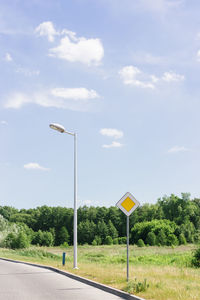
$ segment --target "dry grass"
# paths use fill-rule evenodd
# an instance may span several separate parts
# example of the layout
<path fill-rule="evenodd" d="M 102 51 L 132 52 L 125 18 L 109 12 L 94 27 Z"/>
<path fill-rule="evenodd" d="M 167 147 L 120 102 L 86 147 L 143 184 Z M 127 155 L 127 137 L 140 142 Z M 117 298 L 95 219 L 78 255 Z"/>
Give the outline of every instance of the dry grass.
<path fill-rule="evenodd" d="M 138 294 L 139 296 L 149 300 L 186 300 L 191 299 L 196 300 L 200 300 L 200 269 L 195 269 L 187 266 L 188 262 L 191 257 L 192 250 L 195 249 L 193 245 L 175 247 L 175 249 L 167 247 L 150 247 L 140 248 L 133 246 L 130 247 L 130 280 L 136 279 L 142 282 L 146 278 L 150 286 L 146 291 Z M 73 270 L 73 247 L 65 248 L 66 256 L 66 264 L 63 268 L 61 257 L 63 249 L 57 247 L 51 248 L 38 248 L 58 255 L 53 258 L 49 257 L 42 257 L 28 256 L 18 251 L 4 250 L 0 250 L 0 256 L 5 257 L 19 259 L 26 261 L 31 261 L 53 266 L 67 271 L 111 286 L 120 289 L 124 289 L 126 285 L 126 262 L 120 263 L 126 256 L 126 245 L 118 245 L 114 246 L 80 246 L 78 249 L 78 270 Z M 32 253 L 30 249 L 30 256 Z"/>

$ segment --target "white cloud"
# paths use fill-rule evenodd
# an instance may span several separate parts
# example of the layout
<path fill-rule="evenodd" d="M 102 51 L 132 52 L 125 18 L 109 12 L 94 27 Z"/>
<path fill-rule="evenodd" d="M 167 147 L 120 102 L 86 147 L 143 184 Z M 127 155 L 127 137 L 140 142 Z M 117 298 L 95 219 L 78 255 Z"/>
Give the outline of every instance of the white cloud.
<path fill-rule="evenodd" d="M 58 35 L 60 34 L 56 31 L 52 22 L 48 21 L 49 22 L 44 22 L 39 25 L 35 30 L 35 33 L 38 34 L 40 35 L 38 36 L 47 36 L 48 40 L 51 42 L 55 41 L 54 40 L 54 38 L 57 34 Z"/>
<path fill-rule="evenodd" d="M 3 125 L 8 125 L 8 122 L 4 120 L 1 120 L 0 124 L 1 123 Z"/>
<path fill-rule="evenodd" d="M 171 71 L 169 72 L 165 72 L 162 77 L 163 80 L 168 82 L 172 82 L 174 81 L 179 82 L 177 81 L 182 81 L 186 78 L 184 76 Z"/>
<path fill-rule="evenodd" d="M 197 60 L 200 61 L 200 50 L 198 50 L 197 55 Z M 200 37 L 200 34 L 199 35 Z"/>
<path fill-rule="evenodd" d="M 30 70 L 26 68 L 20 67 L 16 67 L 18 68 L 14 71 L 17 73 L 23 74 L 25 76 L 29 77 L 33 76 L 37 76 L 41 73 L 40 72 L 39 70 Z"/>
<path fill-rule="evenodd" d="M 119 71 L 119 74 L 122 79 L 124 84 L 127 85 L 131 85 L 143 88 L 147 88 L 154 89 L 155 87 L 153 83 L 153 82 L 152 78 L 149 78 L 150 82 L 146 81 L 139 80 L 135 77 L 138 77 L 138 75 L 142 75 L 143 76 L 142 72 L 136 67 L 132 66 L 127 66 L 123 68 Z"/>
<path fill-rule="evenodd" d="M 13 61 L 12 56 L 8 53 L 6 53 L 5 55 L 5 59 L 8 63 L 9 62 Z"/>
<path fill-rule="evenodd" d="M 16 109 L 20 108 L 24 105 L 32 102 L 32 96 L 28 96 L 22 93 L 17 92 L 17 93 L 12 94 L 5 104 L 5 108 L 12 108 Z"/>
<path fill-rule="evenodd" d="M 83 200 L 83 205 L 90 206 L 91 206 L 92 202 L 91 200 L 85 200 L 84 202 Z"/>
<path fill-rule="evenodd" d="M 99 206 L 100 205 L 99 201 L 90 200 L 86 199 L 88 200 L 79 199 L 79 196 L 78 199 L 78 206 L 80 207 L 85 206 L 89 206 L 87 207 L 92 206 Z"/>
<path fill-rule="evenodd" d="M 93 100 L 99 97 L 96 91 L 92 90 L 88 90 L 85 88 L 74 88 L 69 89 L 65 88 L 57 88 L 50 90 L 42 91 L 28 95 L 23 93 L 15 93 L 9 96 L 4 106 L 7 108 L 19 109 L 25 105 L 30 104 L 35 104 L 44 107 L 52 107 L 72 110 L 79 111 L 86 111 L 90 110 L 90 105 L 93 104 Z"/>
<path fill-rule="evenodd" d="M 76 36 L 76 33 L 66 29 L 65 29 L 61 31 L 60 35 L 65 35 L 69 36 L 70 39 L 77 42 L 79 40 Z"/>
<path fill-rule="evenodd" d="M 130 66 L 126 66 L 122 68 L 119 72 L 119 74 L 125 85 L 131 85 L 142 88 L 146 88 L 155 89 L 155 88 L 158 83 L 165 82 L 169 82 L 167 83 L 174 82 L 180 82 L 184 80 L 185 79 L 184 75 L 181 75 L 174 72 L 173 71 L 165 72 L 160 78 L 152 74 L 146 74 L 136 67 L 131 65 Z"/>
<path fill-rule="evenodd" d="M 54 88 L 56 89 L 52 89 L 51 92 L 53 96 L 62 98 L 67 99 L 75 99 L 73 100 L 80 99 L 91 99 L 98 98 L 99 96 L 96 91 L 92 90 L 89 90 L 85 88 Z"/>
<path fill-rule="evenodd" d="M 171 148 L 168 150 L 168 153 L 176 153 L 189 151 L 189 149 L 184 147 L 185 146 L 175 146 Z"/>
<path fill-rule="evenodd" d="M 101 146 L 104 148 L 119 148 L 124 146 L 124 145 L 118 142 L 114 141 L 110 144 L 105 144 Z"/>
<path fill-rule="evenodd" d="M 104 55 L 104 49 L 101 40 L 97 38 L 92 38 L 88 39 L 84 37 L 77 37 L 75 32 L 71 31 L 67 29 L 64 29 L 60 31 L 56 31 L 52 22 L 43 22 L 35 29 L 35 33 L 41 36 L 47 36 L 48 40 L 52 43 L 55 39 L 55 35 L 60 37 L 64 35 L 61 39 L 59 45 L 49 50 L 49 56 L 58 58 L 66 60 L 70 62 L 80 62 L 89 65 L 93 64 L 95 65 L 99 65 Z"/>
<path fill-rule="evenodd" d="M 111 137 L 117 139 L 122 138 L 123 136 L 123 131 L 116 129 L 108 128 L 104 128 L 100 130 L 100 134 L 104 136 Z"/>
<path fill-rule="evenodd" d="M 67 36 L 63 38 L 62 38 L 59 45 L 56 47 L 49 50 L 49 54 L 50 56 L 66 60 L 70 62 L 80 62 L 88 65 L 95 64 L 93 65 L 98 65 L 101 61 L 104 55 L 104 50 L 101 41 L 98 39 L 92 39 L 80 38 L 76 40 L 78 41 L 71 41 L 69 37 Z"/>
<path fill-rule="evenodd" d="M 41 166 L 37 163 L 28 163 L 24 165 L 24 168 L 27 170 L 36 170 L 47 171 L 51 170 L 48 168 L 44 168 L 46 167 Z"/>

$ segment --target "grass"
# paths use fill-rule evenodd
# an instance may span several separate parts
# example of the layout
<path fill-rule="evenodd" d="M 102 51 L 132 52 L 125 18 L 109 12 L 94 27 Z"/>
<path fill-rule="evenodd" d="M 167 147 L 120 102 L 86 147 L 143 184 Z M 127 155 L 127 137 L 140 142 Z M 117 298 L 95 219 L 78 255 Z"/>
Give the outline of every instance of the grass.
<path fill-rule="evenodd" d="M 130 246 L 130 279 L 133 283 L 137 282 L 139 285 L 146 281 L 149 287 L 144 290 L 137 293 L 139 296 L 149 300 L 186 300 L 190 299 L 195 300 L 200 300 L 200 269 L 196 269 L 191 267 L 192 250 L 196 247 L 193 245 L 186 245 L 173 248 L 169 247 L 149 247 L 139 248 L 136 246 Z M 48 248 L 42 247 L 38 247 L 22 250 L 16 250 L 0 249 L 0 257 L 15 259 L 43 264 L 50 265 L 111 286 L 119 289 L 126 290 L 129 288 L 126 281 L 126 245 L 98 246 L 86 246 L 78 246 L 78 270 L 73 270 L 73 248 L 71 247 L 64 249 L 57 247 Z M 62 252 L 66 251 L 66 265 L 62 267 Z"/>

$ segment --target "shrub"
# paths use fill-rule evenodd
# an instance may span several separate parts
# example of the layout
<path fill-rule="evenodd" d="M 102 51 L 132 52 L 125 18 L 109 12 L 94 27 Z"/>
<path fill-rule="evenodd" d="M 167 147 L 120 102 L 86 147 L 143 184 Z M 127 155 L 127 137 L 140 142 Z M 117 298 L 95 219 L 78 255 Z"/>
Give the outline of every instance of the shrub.
<path fill-rule="evenodd" d="M 113 244 L 115 245 L 119 244 L 118 238 L 114 238 L 116 239 L 113 239 Z"/>
<path fill-rule="evenodd" d="M 99 236 L 95 236 L 95 237 L 93 241 L 94 243 L 94 240 L 96 241 L 96 245 L 101 245 L 102 243 L 101 237 Z"/>
<path fill-rule="evenodd" d="M 156 243 L 156 236 L 153 232 L 149 232 L 147 235 L 146 242 L 148 244 L 151 246 L 154 246 Z"/>
<path fill-rule="evenodd" d="M 147 236 L 149 232 L 153 232 L 158 238 L 157 244 L 158 242 L 162 245 L 166 245 L 166 237 L 170 234 L 174 233 L 177 228 L 177 226 L 174 221 L 166 220 L 155 220 L 157 219 L 150 221 L 139 222 L 135 224 L 131 230 L 130 242 L 133 244 L 137 242 L 140 238 L 144 241 L 146 241 Z"/>
<path fill-rule="evenodd" d="M 183 233 L 182 232 L 179 236 L 179 242 L 180 246 L 181 244 L 186 245 L 187 243 L 186 239 Z"/>
<path fill-rule="evenodd" d="M 4 242 L 4 246 L 7 248 L 15 249 L 16 247 L 16 243 L 17 235 L 12 233 L 9 233 L 6 238 Z"/>
<path fill-rule="evenodd" d="M 65 242 L 69 243 L 69 234 L 67 228 L 65 226 L 61 227 L 61 228 L 56 235 L 56 245 L 60 245 L 64 243 Z"/>
<path fill-rule="evenodd" d="M 159 244 L 162 245 L 166 245 L 167 244 L 167 240 L 166 235 L 163 229 L 161 229 L 158 234 L 156 240 L 156 244 L 159 245 Z"/>
<path fill-rule="evenodd" d="M 17 237 L 16 242 L 16 247 L 17 249 L 28 248 L 30 245 L 29 239 L 27 235 L 25 234 L 26 233 L 20 232 Z"/>
<path fill-rule="evenodd" d="M 127 284 L 127 285 L 124 290 L 129 293 L 137 293 L 146 291 L 149 286 L 149 284 L 148 284 L 146 279 L 145 278 L 143 282 L 137 282 L 137 278 L 136 277 L 134 281 L 129 281 Z"/>
<path fill-rule="evenodd" d="M 97 246 L 97 241 L 94 239 L 92 243 L 93 246 Z"/>
<path fill-rule="evenodd" d="M 194 252 L 192 260 L 192 266 L 199 268 L 200 268 L 200 247 L 198 248 L 194 251 Z"/>
<path fill-rule="evenodd" d="M 118 239 L 118 243 L 121 244 L 126 244 L 127 240 L 127 238 L 125 237 L 119 237 Z"/>
<path fill-rule="evenodd" d="M 167 245 L 170 246 L 177 246 L 179 243 L 177 237 L 173 234 L 169 234 L 169 236 L 167 238 Z"/>
<path fill-rule="evenodd" d="M 140 247 L 144 247 L 145 245 L 143 240 L 141 239 L 139 239 L 137 243 L 137 246 Z"/>
<path fill-rule="evenodd" d="M 67 242 L 64 242 L 61 246 L 62 248 L 66 248 L 70 246 L 69 245 Z"/>
<path fill-rule="evenodd" d="M 105 240 L 105 244 L 108 245 L 112 245 L 113 243 L 112 237 L 110 236 L 106 236 Z"/>
<path fill-rule="evenodd" d="M 42 245 L 45 246 L 52 246 L 54 241 L 54 240 L 53 236 L 51 232 L 45 231 L 44 233 L 43 231 L 43 236 Z"/>
<path fill-rule="evenodd" d="M 52 246 L 54 241 L 54 238 L 52 233 L 47 231 L 43 231 L 39 230 L 39 231 L 34 233 L 33 237 L 32 244 L 43 246 Z"/>
<path fill-rule="evenodd" d="M 21 232 L 17 235 L 18 234 L 9 233 L 6 238 L 4 243 L 6 248 L 16 249 L 27 248 L 30 244 L 28 236 L 23 232 Z"/>
<path fill-rule="evenodd" d="M 194 235 L 194 239 L 195 243 L 199 243 L 200 241 L 200 230 L 198 231 L 197 229 L 197 231 Z"/>

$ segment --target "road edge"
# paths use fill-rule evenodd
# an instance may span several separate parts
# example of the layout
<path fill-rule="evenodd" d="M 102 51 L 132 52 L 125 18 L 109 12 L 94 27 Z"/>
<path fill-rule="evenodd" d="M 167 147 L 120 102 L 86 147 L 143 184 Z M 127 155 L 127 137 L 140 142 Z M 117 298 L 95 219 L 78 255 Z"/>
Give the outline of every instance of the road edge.
<path fill-rule="evenodd" d="M 0 257 L 0 260 L 8 261 L 9 262 L 20 263 L 28 265 L 46 269 L 50 270 L 73 279 L 89 285 L 97 288 L 107 292 L 123 298 L 129 300 L 145 300 L 145 299 L 122 291 L 108 286 L 91 280 L 62 270 L 46 265 L 42 265 L 28 262 L 21 261 L 5 258 Z"/>

